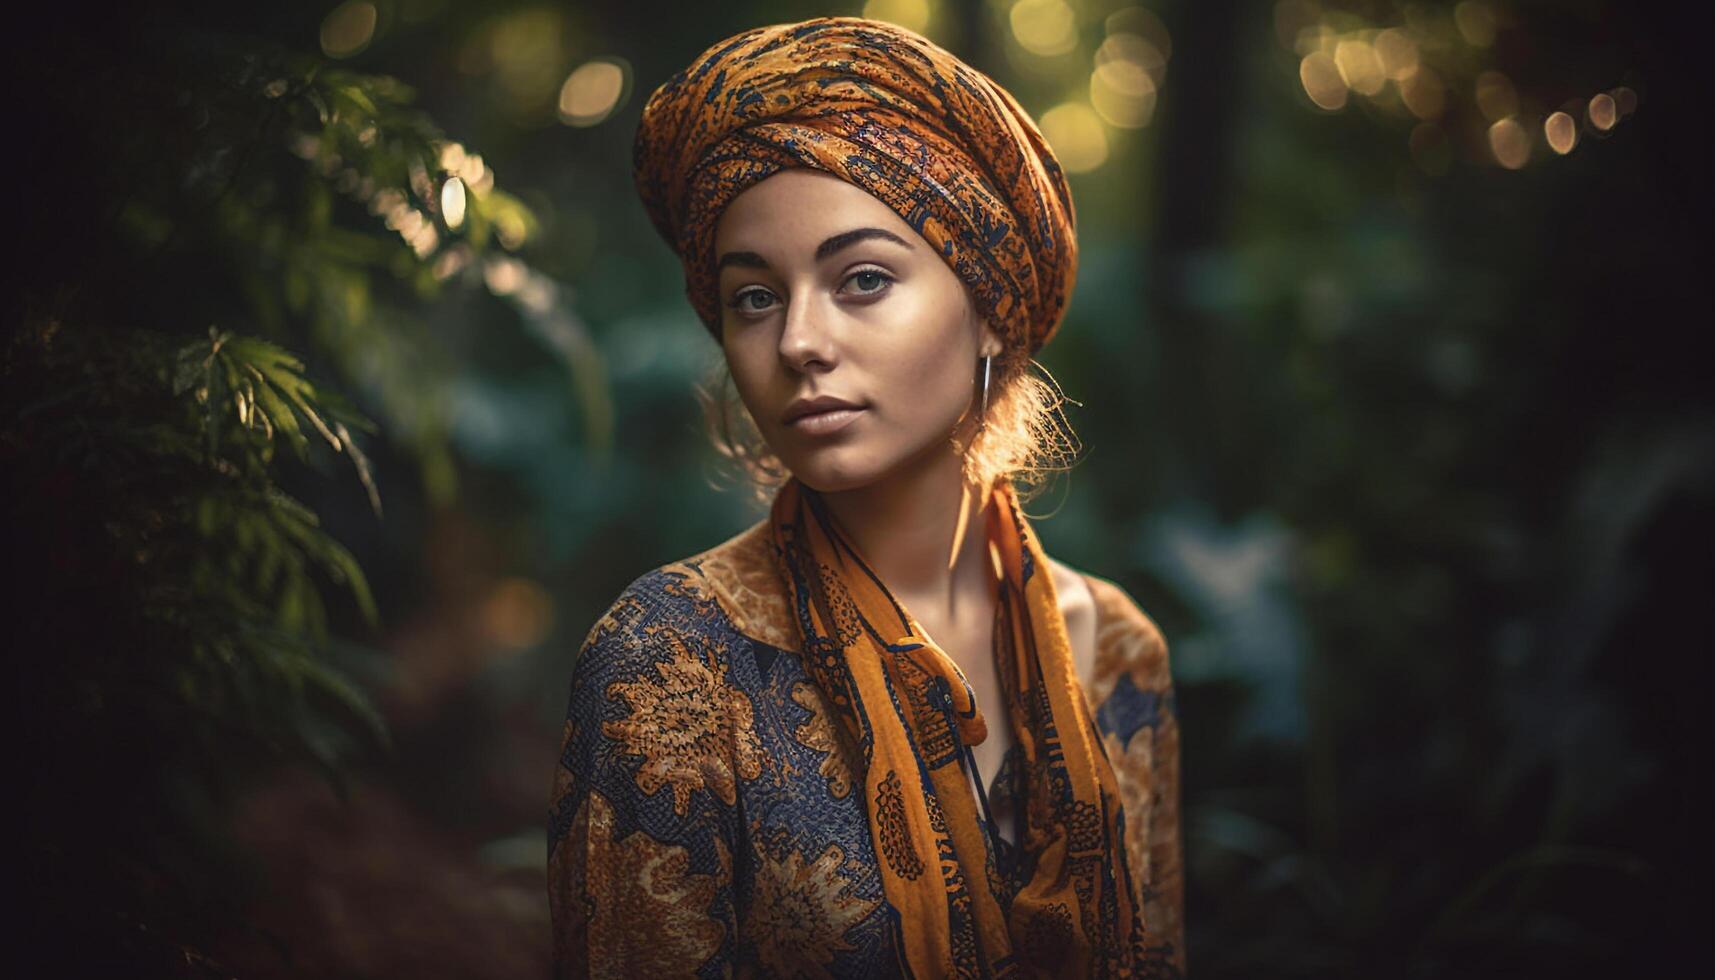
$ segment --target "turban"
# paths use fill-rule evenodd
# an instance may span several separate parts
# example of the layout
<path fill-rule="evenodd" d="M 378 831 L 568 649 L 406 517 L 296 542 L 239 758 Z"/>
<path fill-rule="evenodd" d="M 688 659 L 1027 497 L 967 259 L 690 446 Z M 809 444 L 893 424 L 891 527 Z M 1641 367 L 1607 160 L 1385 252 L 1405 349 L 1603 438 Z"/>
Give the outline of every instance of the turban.
<path fill-rule="evenodd" d="M 924 37 L 892 24 L 850 17 L 830 17 L 748 30 L 711 47 L 650 95 L 634 142 L 634 178 L 650 220 L 683 261 L 687 295 L 705 325 L 719 338 L 721 311 L 712 251 L 718 218 L 738 194 L 782 169 L 803 167 L 824 171 L 858 186 L 891 208 L 947 261 L 1004 344 L 1034 353 L 1054 334 L 1076 277 L 1075 214 L 1064 173 L 1037 127 L 1012 96 L 990 79 Z"/>

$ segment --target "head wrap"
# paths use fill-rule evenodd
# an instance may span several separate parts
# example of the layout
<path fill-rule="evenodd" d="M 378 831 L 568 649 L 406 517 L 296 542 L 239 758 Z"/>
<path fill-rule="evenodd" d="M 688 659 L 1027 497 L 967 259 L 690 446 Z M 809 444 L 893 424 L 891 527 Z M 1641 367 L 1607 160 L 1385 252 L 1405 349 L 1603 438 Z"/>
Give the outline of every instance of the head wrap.
<path fill-rule="evenodd" d="M 1064 174 L 1037 127 L 1012 96 L 991 79 L 915 32 L 887 23 L 849 17 L 830 17 L 748 30 L 711 47 L 654 92 L 644 107 L 634 146 L 634 180 L 651 221 L 684 262 L 687 296 L 706 326 L 719 338 L 721 313 L 712 251 L 716 224 L 727 205 L 748 187 L 785 168 L 811 167 L 849 181 L 889 206 L 942 256 L 968 289 L 979 311 L 1006 345 L 1034 353 L 1055 333 L 1075 279 L 1074 208 Z"/>

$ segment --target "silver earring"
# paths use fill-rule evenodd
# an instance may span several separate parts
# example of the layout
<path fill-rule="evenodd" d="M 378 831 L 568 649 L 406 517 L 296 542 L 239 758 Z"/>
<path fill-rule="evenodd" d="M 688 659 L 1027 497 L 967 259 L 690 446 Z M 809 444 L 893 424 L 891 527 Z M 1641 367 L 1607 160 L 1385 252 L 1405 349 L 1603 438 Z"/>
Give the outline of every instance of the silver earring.
<path fill-rule="evenodd" d="M 992 360 L 992 356 L 983 357 L 984 369 L 981 413 L 979 423 L 979 430 L 986 427 L 986 419 L 989 401 L 990 379 Z"/>

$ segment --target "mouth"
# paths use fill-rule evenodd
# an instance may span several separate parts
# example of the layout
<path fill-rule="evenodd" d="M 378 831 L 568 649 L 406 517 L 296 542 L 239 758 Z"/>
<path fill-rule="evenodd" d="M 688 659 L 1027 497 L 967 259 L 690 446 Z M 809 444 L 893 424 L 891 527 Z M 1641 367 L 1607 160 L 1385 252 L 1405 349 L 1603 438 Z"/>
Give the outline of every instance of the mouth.
<path fill-rule="evenodd" d="M 800 433 L 817 436 L 830 435 L 846 428 L 867 410 L 863 407 L 839 406 L 799 415 L 788 423 L 789 428 Z"/>
<path fill-rule="evenodd" d="M 813 397 L 801 397 L 794 400 L 787 406 L 783 414 L 783 423 L 790 425 L 800 418 L 809 415 L 845 409 L 860 409 L 865 407 L 848 399 L 830 394 L 823 394 Z"/>

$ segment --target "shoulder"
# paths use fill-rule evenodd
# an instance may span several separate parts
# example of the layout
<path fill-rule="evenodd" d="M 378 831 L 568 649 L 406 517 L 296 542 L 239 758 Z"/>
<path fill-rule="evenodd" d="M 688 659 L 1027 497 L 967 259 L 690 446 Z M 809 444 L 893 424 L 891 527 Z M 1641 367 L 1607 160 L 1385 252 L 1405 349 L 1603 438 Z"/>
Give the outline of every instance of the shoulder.
<path fill-rule="evenodd" d="M 1059 607 L 1064 619 L 1072 651 L 1076 675 L 1087 689 L 1095 668 L 1098 641 L 1098 611 L 1092 591 L 1083 573 L 1049 555 L 1048 562 Z"/>
<path fill-rule="evenodd" d="M 1091 590 L 1098 626 L 1098 654 L 1095 681 L 1110 683 L 1121 674 L 1129 674 L 1140 684 L 1147 682 L 1152 686 L 1166 685 L 1169 666 L 1167 642 L 1158 625 L 1123 587 L 1106 578 L 1086 573 L 1085 578 Z"/>
<path fill-rule="evenodd" d="M 576 665 L 580 674 L 604 674 L 635 669 L 641 660 L 656 661 L 676 652 L 725 649 L 741 633 L 767 640 L 782 627 L 787 604 L 772 566 L 771 544 L 765 524 L 758 524 L 703 552 L 655 567 L 634 578 L 615 598 L 587 632 Z"/>
<path fill-rule="evenodd" d="M 698 554 L 663 567 L 660 571 L 680 576 L 690 585 L 718 604 L 732 624 L 746 636 L 783 649 L 793 642 L 790 604 L 776 558 L 772 532 L 767 520 L 762 520 L 717 545 Z"/>
<path fill-rule="evenodd" d="M 1079 664 L 1079 676 L 1093 705 L 1107 701 L 1123 677 L 1133 689 L 1164 694 L 1171 688 L 1168 647 L 1159 626 L 1124 588 L 1111 580 L 1050 559 L 1056 586 L 1076 650 L 1080 631 L 1090 643 L 1085 662 Z"/>

